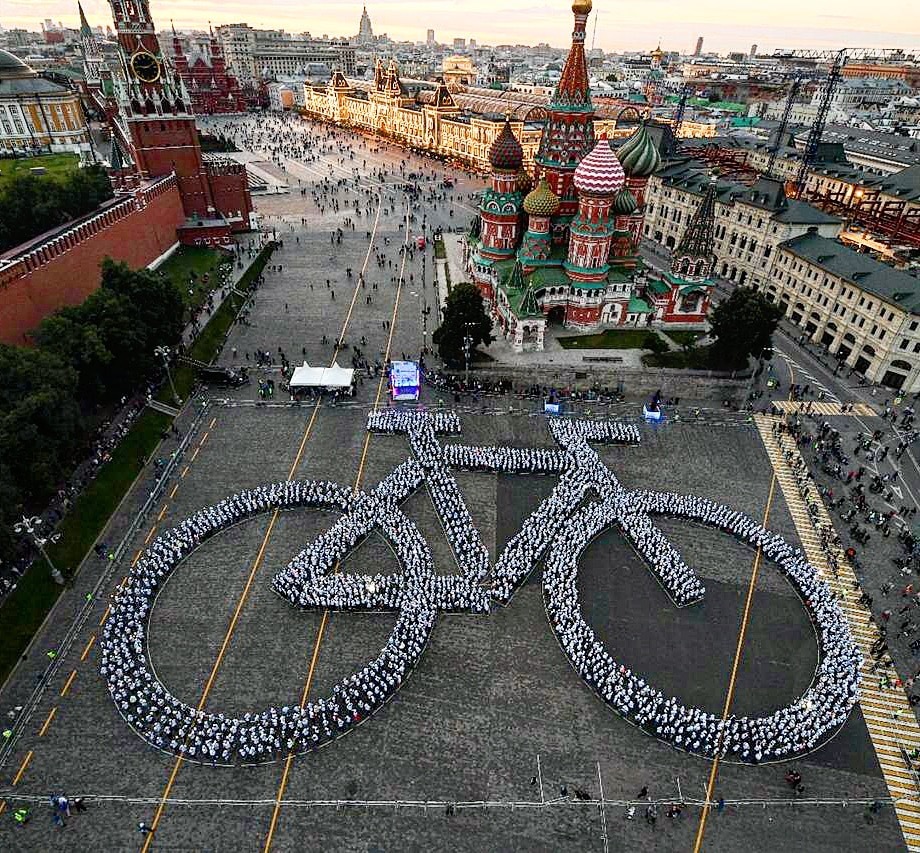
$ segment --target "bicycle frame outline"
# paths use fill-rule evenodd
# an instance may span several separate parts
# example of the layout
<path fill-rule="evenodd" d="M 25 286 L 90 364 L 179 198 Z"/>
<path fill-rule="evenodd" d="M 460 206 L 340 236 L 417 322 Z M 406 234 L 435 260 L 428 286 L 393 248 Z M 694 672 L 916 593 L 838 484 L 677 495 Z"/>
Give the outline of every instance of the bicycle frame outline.
<path fill-rule="evenodd" d="M 796 722 L 813 732 L 802 740 L 787 739 L 781 759 L 811 751 L 844 723 L 856 699 L 856 688 L 835 696 L 828 688 L 838 676 L 858 673 L 859 657 L 839 606 L 815 593 L 825 586 L 801 553 L 741 514 L 700 498 L 685 499 L 675 494 L 626 490 L 590 445 L 591 441 L 638 439 L 638 430 L 616 422 L 550 420 L 548 424 L 559 449 L 537 451 L 548 473 L 559 474 L 559 482 L 508 543 L 494 567 L 467 510 L 450 468 L 525 473 L 533 471 L 513 464 L 518 448 L 488 448 L 438 443 L 436 433 L 460 433 L 456 414 L 386 411 L 369 415 L 368 430 L 406 434 L 414 455 L 365 493 L 318 481 L 274 484 L 247 518 L 270 509 L 304 506 L 341 511 L 343 515 L 274 577 L 273 591 L 300 608 L 396 610 L 396 624 L 380 656 L 333 688 L 333 695 L 299 708 L 270 709 L 259 716 L 238 720 L 192 711 L 193 723 L 222 743 L 229 724 L 234 737 L 240 726 L 270 725 L 278 733 L 273 742 L 304 751 L 324 745 L 367 718 L 392 696 L 418 663 L 440 611 L 486 613 L 495 605 L 506 605 L 539 561 L 545 557 L 544 594 L 549 621 L 570 662 L 599 696 L 630 721 L 649 731 L 657 712 L 672 713 L 675 724 L 710 725 L 711 735 L 694 745 L 656 730 L 649 732 L 677 746 L 707 756 L 754 762 L 774 724 Z M 580 550 L 567 547 L 579 541 L 574 523 L 585 516 L 594 536 L 615 525 L 643 558 L 676 607 L 694 603 L 706 594 L 702 583 L 650 520 L 650 514 L 680 515 L 737 535 L 778 563 L 798 592 L 816 627 L 822 657 L 809 690 L 794 703 L 765 718 L 716 720 L 714 716 L 666 697 L 611 657 L 580 614 L 573 614 L 562 593 L 578 595 L 574 587 Z M 428 543 L 398 506 L 423 485 L 427 486 L 460 570 L 460 575 L 436 575 Z M 343 560 L 375 529 L 385 537 L 401 565 L 396 575 L 360 575 L 338 571 Z M 191 710 L 150 680 L 149 669 L 140 666 L 135 689 L 145 687 L 175 710 Z M 104 663 L 119 639 L 117 601 L 102 641 Z M 587 654 L 602 665 L 605 678 L 588 678 L 572 657 Z M 188 547 L 168 548 L 175 566 L 222 524 Z M 149 655 L 144 628 L 133 622 L 131 640 Z M 194 761 L 200 756 L 174 738 L 168 748 Z M 241 763 L 277 759 L 243 749 Z M 649 701 L 635 714 L 630 699 L 635 689 Z M 372 681 L 373 693 L 362 699 L 356 685 L 363 679 Z M 453 498 L 455 515 L 445 521 L 442 511 Z M 828 652 L 841 639 L 845 649 L 832 660 Z M 135 720 L 127 720 L 146 741 L 152 739 Z M 256 489 L 233 496 L 246 504 Z M 160 538 L 147 551 L 163 555 Z M 480 465 L 463 466 L 464 457 L 480 459 Z M 146 554 L 138 564 L 142 576 L 148 568 Z M 201 758 L 222 764 L 214 754 Z"/>

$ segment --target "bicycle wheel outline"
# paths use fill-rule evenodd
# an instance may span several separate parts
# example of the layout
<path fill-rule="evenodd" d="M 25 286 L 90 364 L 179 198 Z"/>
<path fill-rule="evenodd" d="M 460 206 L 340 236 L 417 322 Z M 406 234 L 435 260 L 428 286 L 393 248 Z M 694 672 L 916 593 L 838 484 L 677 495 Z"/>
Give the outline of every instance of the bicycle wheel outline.
<path fill-rule="evenodd" d="M 816 569 L 779 534 L 773 533 L 740 512 L 707 499 L 691 496 L 700 513 L 685 512 L 677 493 L 636 490 L 592 503 L 570 516 L 554 538 L 545 560 L 543 583 L 544 608 L 552 630 L 568 663 L 591 691 L 616 714 L 645 733 L 679 750 L 711 760 L 718 753 L 721 760 L 742 764 L 771 763 L 799 758 L 830 742 L 843 727 L 858 700 L 858 677 L 861 658 L 842 610 Z M 819 653 L 818 664 L 809 686 L 800 697 L 765 717 L 754 718 L 729 716 L 726 720 L 702 709 L 688 707 L 677 697 L 665 695 L 648 680 L 617 661 L 600 640 L 584 616 L 576 585 L 581 557 L 593 541 L 610 529 L 617 529 L 624 540 L 630 541 L 619 520 L 638 507 L 650 516 L 659 514 L 691 521 L 739 538 L 743 544 L 763 547 L 763 557 L 776 565 L 789 583 L 809 617 L 816 634 Z M 643 680 L 642 686 L 622 691 L 637 706 L 642 689 L 656 711 L 662 704 L 684 709 L 693 722 L 718 719 L 714 732 L 716 743 L 691 749 L 647 727 L 653 712 L 641 714 L 616 707 L 603 687 L 625 670 L 627 679 Z M 767 722 L 795 708 L 816 724 L 808 741 L 789 745 L 780 752 L 774 748 L 762 758 L 745 757 L 732 748 L 729 735 L 746 734 L 752 742 L 751 755 L 756 756 L 756 745 L 764 745 L 756 730 Z M 608 673 L 601 679 L 590 678 L 578 667 L 563 638 L 564 633 L 581 634 L 584 642 L 577 652 L 586 653 L 586 648 L 609 661 Z M 816 688 L 824 682 L 837 680 L 831 668 L 836 664 L 852 686 L 847 693 L 822 692 Z M 555 606 L 567 589 L 576 605 L 573 618 L 566 622 L 559 621 Z M 702 517 L 706 510 L 724 510 L 729 513 L 729 520 L 747 528 L 748 534 Z M 800 581 L 813 584 L 813 591 L 824 588 L 823 606 L 829 613 L 817 613 Z M 590 532 L 581 547 L 571 548 L 573 526 L 587 522 Z M 837 633 L 838 646 L 828 643 L 835 653 L 828 654 L 823 641 L 827 635 Z M 840 701 L 829 708 L 821 699 L 836 696 Z M 766 552 L 787 549 L 781 560 Z M 792 729 L 792 733 L 802 732 L 803 719 Z"/>
<path fill-rule="evenodd" d="M 215 712 L 201 712 L 172 694 L 155 673 L 149 642 L 149 629 L 155 602 L 176 569 L 207 541 L 231 527 L 272 512 L 304 508 L 346 513 L 368 495 L 327 481 L 311 480 L 265 484 L 238 492 L 218 504 L 254 502 L 249 511 L 236 514 L 226 524 L 210 524 L 208 515 L 215 507 L 203 508 L 154 540 L 133 569 L 125 589 L 115 597 L 100 636 L 100 670 L 120 717 L 142 740 L 159 751 L 179 755 L 191 763 L 224 766 L 234 766 L 270 763 L 283 759 L 289 750 L 299 754 L 315 751 L 339 738 L 377 713 L 405 683 L 425 651 L 438 615 L 438 608 L 423 596 L 410 607 L 403 601 L 391 611 L 396 621 L 384 646 L 374 659 L 364 664 L 363 673 L 386 660 L 400 662 L 389 691 L 383 690 L 378 700 L 354 719 L 349 719 L 329 736 L 314 739 L 307 727 L 338 694 L 346 695 L 361 666 L 337 683 L 330 696 L 308 702 L 302 711 L 297 703 L 288 707 L 287 715 L 274 706 L 237 717 Z M 256 733 L 267 714 L 281 723 L 282 745 L 274 755 L 247 760 L 239 754 L 239 741 L 232 741 L 231 761 L 199 756 L 184 748 L 191 734 L 184 736 L 179 748 L 157 742 L 158 738 L 170 738 L 171 730 L 162 734 L 153 727 L 164 719 L 186 720 L 194 733 L 207 724 L 219 727 L 221 737 L 242 727 Z M 404 523 L 408 536 L 402 543 L 387 536 L 383 526 L 371 528 L 381 534 L 396 557 L 400 567 L 396 575 L 379 577 L 404 577 L 407 568 L 420 561 L 423 581 L 427 572 L 433 576 L 431 550 L 413 522 L 392 504 L 386 509 Z M 120 695 L 144 696 L 148 708 L 165 708 L 158 716 L 151 710 L 144 721 L 123 712 Z M 117 686 L 107 677 L 108 667 L 121 663 L 133 664 L 134 678 L 125 684 L 126 674 L 122 668 L 115 672 L 121 680 Z M 397 637 L 413 650 L 402 658 L 387 653 L 390 640 Z M 203 521 L 202 529 L 182 546 L 177 532 Z M 155 569 L 150 569 L 154 553 L 171 550 L 174 558 Z M 120 618 L 130 611 L 129 602 L 140 606 L 127 631 Z M 337 559 L 342 561 L 365 539 L 363 535 Z M 407 550 L 411 542 L 418 549 L 413 553 Z M 284 749 L 291 739 L 297 747 Z M 117 655 L 116 646 L 122 645 L 122 655 Z M 135 653 L 124 651 L 130 644 Z M 401 588 L 404 597 L 409 588 Z M 414 639 L 414 646 L 405 640 Z"/>

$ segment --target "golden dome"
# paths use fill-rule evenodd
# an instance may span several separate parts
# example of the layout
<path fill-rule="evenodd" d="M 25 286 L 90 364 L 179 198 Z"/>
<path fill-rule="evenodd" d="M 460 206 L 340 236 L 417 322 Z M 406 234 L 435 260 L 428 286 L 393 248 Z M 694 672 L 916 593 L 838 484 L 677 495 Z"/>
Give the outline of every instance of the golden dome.
<path fill-rule="evenodd" d="M 572 11 L 577 14 L 587 14 L 591 12 L 593 5 L 591 0 L 573 0 L 572 7 Z"/>

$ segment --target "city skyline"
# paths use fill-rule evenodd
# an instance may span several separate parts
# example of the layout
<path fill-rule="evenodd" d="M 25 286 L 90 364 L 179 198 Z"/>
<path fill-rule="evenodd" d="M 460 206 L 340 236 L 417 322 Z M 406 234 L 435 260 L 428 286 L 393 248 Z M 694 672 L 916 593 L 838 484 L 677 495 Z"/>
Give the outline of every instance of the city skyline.
<path fill-rule="evenodd" d="M 617 0 L 597 0 L 589 25 L 587 43 L 608 52 L 651 50 L 660 41 L 663 49 L 691 55 L 698 35 L 704 36 L 707 52 L 747 51 L 753 42 L 768 52 L 780 47 L 920 47 L 920 16 L 906 21 L 899 0 L 881 0 L 869 11 L 853 0 L 821 0 L 805 8 L 794 0 L 775 0 L 772 21 L 790 21 L 799 16 L 796 24 L 764 24 L 759 10 L 742 8 L 725 0 L 701 0 L 692 6 L 657 0 L 638 5 Z M 498 8 L 484 0 L 469 0 L 460 11 L 451 0 L 375 0 L 367 5 L 376 34 L 387 33 L 392 39 L 424 42 L 427 28 L 434 28 L 438 42 L 449 45 L 454 38 L 475 39 L 481 44 L 536 44 L 544 41 L 556 47 L 564 47 L 570 35 L 561 13 L 569 6 L 564 2 L 537 5 L 531 0 L 505 0 Z M 192 29 L 244 21 L 253 26 L 341 37 L 355 35 L 363 4 L 352 0 L 331 0 L 308 11 L 296 0 L 276 0 L 269 14 L 253 14 L 252 5 L 234 0 L 218 3 L 204 3 L 193 0 L 154 0 L 151 11 L 161 29 L 173 21 L 177 28 Z M 46 17 L 72 27 L 78 26 L 76 0 L 6 0 L 0 25 L 37 30 Z M 82 4 L 92 24 L 109 25 L 112 16 L 107 0 L 87 0 Z M 472 28 L 467 25 L 471 19 L 483 22 Z"/>

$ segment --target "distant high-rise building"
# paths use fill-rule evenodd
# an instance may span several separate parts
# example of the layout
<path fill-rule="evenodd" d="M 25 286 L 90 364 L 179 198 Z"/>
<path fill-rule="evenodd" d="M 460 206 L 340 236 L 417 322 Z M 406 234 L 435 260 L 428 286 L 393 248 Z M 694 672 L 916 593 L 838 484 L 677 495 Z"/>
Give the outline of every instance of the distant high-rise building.
<path fill-rule="evenodd" d="M 368 44 L 374 42 L 374 36 L 371 21 L 365 5 L 364 6 L 359 26 L 359 30 L 357 40 L 358 44 Z"/>
<path fill-rule="evenodd" d="M 757 44 L 753 44 L 751 47 L 749 56 L 752 59 L 756 58 L 757 54 L 758 46 Z"/>
<path fill-rule="evenodd" d="M 476 39 L 471 38 L 469 41 L 469 46 L 472 50 L 472 48 L 476 48 L 478 46 L 477 43 Z"/>
<path fill-rule="evenodd" d="M 465 49 L 466 45 L 466 38 L 454 38 L 453 45 L 454 49 Z"/>
<path fill-rule="evenodd" d="M 698 36 L 695 49 L 693 56 L 697 57 L 701 56 L 703 44 L 703 36 Z"/>
<path fill-rule="evenodd" d="M 436 43 L 435 40 L 435 33 L 434 29 L 428 29 L 427 34 L 426 41 L 427 45 L 432 46 Z"/>

